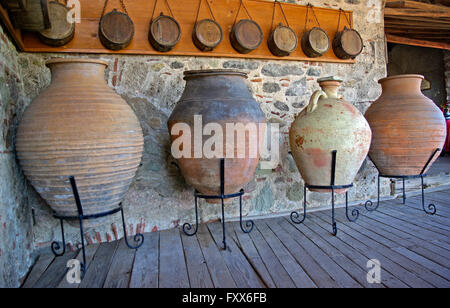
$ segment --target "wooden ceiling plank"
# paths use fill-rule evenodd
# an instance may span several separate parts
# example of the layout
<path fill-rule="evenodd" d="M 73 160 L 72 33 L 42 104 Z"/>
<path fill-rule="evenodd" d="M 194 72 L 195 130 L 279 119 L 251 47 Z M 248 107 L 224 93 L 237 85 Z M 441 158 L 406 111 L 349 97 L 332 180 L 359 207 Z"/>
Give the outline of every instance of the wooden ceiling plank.
<path fill-rule="evenodd" d="M 450 24 L 450 20 L 446 20 L 434 18 L 427 18 L 413 17 L 403 16 L 399 16 L 395 18 L 385 17 L 385 20 L 390 20 L 407 21 L 409 22 L 410 21 L 419 23 L 424 24 L 424 23 L 429 24 L 434 24 L 439 25 L 444 24 L 442 25 L 449 24 Z"/>
<path fill-rule="evenodd" d="M 423 3 L 423 2 L 404 0 L 387 0 L 386 4 L 386 8 L 405 8 L 420 9 L 439 10 L 441 9 L 450 11 L 450 8 L 440 5 Z"/>
<path fill-rule="evenodd" d="M 24 49 L 24 44 L 22 38 L 21 31 L 14 28 L 12 24 L 8 14 L 6 10 L 0 5 L 0 20 L 1 22 L 5 27 L 6 32 L 9 33 L 9 34 L 17 48 L 21 51 L 25 50 Z"/>
<path fill-rule="evenodd" d="M 391 43 L 395 43 L 399 44 L 417 46 L 424 47 L 441 49 L 450 50 L 450 44 L 448 43 L 436 42 L 424 40 L 413 39 L 394 35 L 390 34 L 386 34 L 387 41 Z"/>
<path fill-rule="evenodd" d="M 407 16 L 436 18 L 441 18 L 450 19 L 450 10 L 418 10 L 412 9 L 392 8 L 385 8 L 384 13 L 386 18 L 387 17 Z"/>

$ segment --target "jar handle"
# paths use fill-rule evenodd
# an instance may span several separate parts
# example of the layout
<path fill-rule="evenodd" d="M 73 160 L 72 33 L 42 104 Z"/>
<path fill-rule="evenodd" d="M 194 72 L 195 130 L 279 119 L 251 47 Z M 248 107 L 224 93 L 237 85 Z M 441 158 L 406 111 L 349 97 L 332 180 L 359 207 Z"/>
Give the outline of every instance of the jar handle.
<path fill-rule="evenodd" d="M 328 98 L 328 96 L 324 91 L 320 90 L 314 92 L 307 107 L 307 113 L 311 113 L 315 111 L 316 110 L 319 99 L 323 97 L 324 99 Z"/>

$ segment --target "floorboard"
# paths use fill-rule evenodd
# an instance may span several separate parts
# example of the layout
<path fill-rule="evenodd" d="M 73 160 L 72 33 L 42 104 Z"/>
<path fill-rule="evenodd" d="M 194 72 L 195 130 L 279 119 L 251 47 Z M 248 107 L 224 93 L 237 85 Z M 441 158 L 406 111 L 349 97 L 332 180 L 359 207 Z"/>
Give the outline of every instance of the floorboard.
<path fill-rule="evenodd" d="M 197 235 L 202 252 L 207 264 L 213 283 L 216 288 L 236 288 L 237 286 L 220 252 L 221 247 L 219 248 L 214 241 L 206 225 L 200 225 Z"/>
<path fill-rule="evenodd" d="M 317 287 L 311 279 L 305 272 L 303 268 L 297 263 L 295 259 L 283 245 L 280 241 L 267 225 L 265 220 L 259 220 L 256 222 L 256 226 L 281 263 L 285 269 L 288 273 L 292 280 L 298 288 L 313 288 Z"/>
<path fill-rule="evenodd" d="M 160 253 L 159 262 L 160 266 L 159 275 L 159 286 L 162 288 L 190 288 L 184 253 L 179 230 L 177 229 L 173 229 L 160 232 Z"/>
<path fill-rule="evenodd" d="M 132 273 L 131 275 L 130 288 L 157 288 L 159 285 L 159 232 L 152 232 L 154 233 L 145 234 L 145 238 L 143 246 L 136 251 L 136 254 Z"/>
<path fill-rule="evenodd" d="M 252 240 L 248 234 L 243 232 L 240 228 L 239 222 L 228 224 L 233 227 L 236 237 L 237 243 L 240 248 L 266 287 L 271 288 L 277 287 L 276 286 L 270 274 L 256 248 Z"/>
<path fill-rule="evenodd" d="M 42 275 L 47 269 L 54 260 L 55 258 L 53 254 L 48 253 L 48 254 L 43 255 L 39 256 L 27 277 L 25 282 L 22 287 L 25 288 L 32 288 Z"/>
<path fill-rule="evenodd" d="M 126 244 L 125 239 L 122 239 L 119 244 L 107 276 L 104 286 L 106 288 L 128 288 L 135 256 L 136 250 L 129 248 Z"/>
<path fill-rule="evenodd" d="M 110 268 L 110 266 L 118 246 L 119 242 L 117 240 L 116 242 L 106 243 L 101 244 L 89 266 L 88 265 L 86 274 L 79 287 L 82 288 L 101 288 L 103 287 Z"/>
<path fill-rule="evenodd" d="M 86 264 L 88 268 L 97 251 L 100 245 L 101 244 L 92 244 L 94 245 L 89 245 L 85 248 L 86 258 Z M 62 288 L 69 289 L 78 288 L 80 284 L 74 283 L 69 283 L 67 279 L 63 279 L 59 285 L 58 284 L 58 288 Z M 83 255 L 81 250 L 80 250 L 77 255 L 76 259 L 82 263 L 83 261 Z"/>
<path fill-rule="evenodd" d="M 199 245 L 197 237 L 193 236 L 188 236 L 182 235 L 183 248 L 184 250 L 189 277 L 190 285 L 193 288 L 213 288 L 214 286 L 206 262 Z"/>

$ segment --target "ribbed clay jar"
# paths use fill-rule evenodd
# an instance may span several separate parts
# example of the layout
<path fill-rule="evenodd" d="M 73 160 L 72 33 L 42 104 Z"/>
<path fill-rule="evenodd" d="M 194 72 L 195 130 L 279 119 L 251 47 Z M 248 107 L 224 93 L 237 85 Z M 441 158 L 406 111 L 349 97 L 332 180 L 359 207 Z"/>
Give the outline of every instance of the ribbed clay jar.
<path fill-rule="evenodd" d="M 378 100 L 372 104 L 365 114 L 373 132 L 373 138 L 369 156 L 378 168 L 381 174 L 386 175 L 398 176 L 419 175 L 430 157 L 437 148 L 443 149 L 446 133 L 446 122 L 441 110 L 436 106 L 434 102 L 421 93 L 421 84 L 424 77 L 420 75 L 399 75 L 382 79 L 378 82 L 382 85 L 382 94 Z M 439 156 L 440 151 L 435 156 L 432 162 Z"/>
<path fill-rule="evenodd" d="M 316 91 L 311 98 L 308 106 L 297 116 L 290 129 L 290 144 L 292 153 L 302 177 L 308 185 L 319 186 L 331 186 L 332 152 L 337 150 L 335 185 L 351 185 L 368 153 L 371 141 L 371 131 L 368 123 L 358 109 L 337 93 L 342 80 L 334 77 L 326 77 L 318 80 L 322 90 Z M 328 189 L 310 189 L 313 191 L 328 192 Z M 338 189 L 336 193 L 344 193 L 348 189 Z"/>
<path fill-rule="evenodd" d="M 249 91 L 245 82 L 246 74 L 239 72 L 227 70 L 205 70 L 201 71 L 191 71 L 185 72 L 186 87 L 180 101 L 177 104 L 168 121 L 168 126 L 171 137 L 172 143 L 183 134 L 173 130 L 175 124 L 188 125 L 191 135 L 191 153 L 190 157 L 177 158 L 177 163 L 187 183 L 197 189 L 200 193 L 208 195 L 220 195 L 220 158 L 225 156 L 225 194 L 230 194 L 238 192 L 246 186 L 252 179 L 259 161 L 261 147 L 265 132 L 265 117 L 259 105 Z M 195 144 L 205 145 L 211 135 L 205 135 L 199 138 L 199 142 L 194 140 L 196 133 L 202 135 L 202 130 L 206 129 L 208 124 L 218 124 L 223 132 L 223 152 L 212 158 L 202 153 L 195 158 Z M 230 147 L 234 157 L 226 156 L 227 124 L 241 124 L 245 126 L 254 124 L 257 134 L 245 134 L 245 155 L 242 159 L 238 157 L 237 138 L 235 140 L 235 148 Z M 194 127 L 194 116 L 201 117 L 201 127 Z M 250 144 L 256 145 L 257 149 L 254 156 L 249 154 Z M 210 203 L 217 203 L 213 200 L 209 200 Z"/>
<path fill-rule="evenodd" d="M 69 216 L 79 216 L 69 180 L 69 176 L 75 176 L 85 216 L 113 210 L 118 207 L 129 187 L 141 162 L 144 141 L 141 126 L 135 114 L 128 104 L 107 85 L 104 78 L 104 73 L 107 63 L 99 60 L 75 59 L 53 59 L 46 63 L 52 74 L 52 82 L 26 109 L 18 129 L 16 147 L 21 166 L 26 176 L 36 190 L 58 215 Z M 103 220 L 88 220 L 87 226 L 99 225 Z"/>

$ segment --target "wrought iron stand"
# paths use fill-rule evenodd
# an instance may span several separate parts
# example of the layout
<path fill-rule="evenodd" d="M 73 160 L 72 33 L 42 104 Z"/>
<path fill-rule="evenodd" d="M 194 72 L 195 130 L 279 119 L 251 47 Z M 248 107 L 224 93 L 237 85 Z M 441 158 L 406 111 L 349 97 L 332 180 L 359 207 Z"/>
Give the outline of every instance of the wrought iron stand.
<path fill-rule="evenodd" d="M 379 172 L 378 179 L 378 183 L 377 202 L 375 206 L 371 200 L 366 201 L 365 206 L 366 210 L 370 212 L 376 211 L 380 204 L 380 179 L 381 177 L 385 178 L 389 178 L 402 179 L 403 197 L 403 204 L 406 204 L 405 180 L 417 178 L 421 178 L 422 205 L 423 211 L 428 214 L 432 215 L 436 214 L 437 210 L 435 204 L 429 204 L 426 208 L 425 203 L 424 178 L 424 177 L 428 176 L 424 173 L 428 168 L 431 162 L 436 155 L 441 149 L 437 148 L 433 153 L 428 160 L 425 166 L 419 175 L 406 176 L 390 175 L 384 175 Z M 380 169 L 374 164 L 378 171 Z"/>
<path fill-rule="evenodd" d="M 80 226 L 80 234 L 82 247 L 83 261 L 81 265 L 81 277 L 84 278 L 86 271 L 86 260 L 85 247 L 83 225 L 83 220 L 95 219 L 108 216 L 116 213 L 121 212 L 122 221 L 124 233 L 124 238 L 127 246 L 131 249 L 138 249 L 143 245 L 144 241 L 144 236 L 141 234 L 137 234 L 134 236 L 134 240 L 137 245 L 133 246 L 128 242 L 126 229 L 125 218 L 122 203 L 120 203 L 118 208 L 110 211 L 97 214 L 93 215 L 84 215 L 82 206 L 75 178 L 72 175 L 69 179 L 71 184 L 79 216 L 60 216 L 54 213 L 53 217 L 60 220 L 61 229 L 62 235 L 62 246 L 56 241 L 52 243 L 51 247 L 52 251 L 57 258 L 64 255 L 66 251 L 66 246 L 64 230 L 64 220 L 79 220 Z"/>
<path fill-rule="evenodd" d="M 239 197 L 240 205 L 240 224 L 241 230 L 245 233 L 249 233 L 253 230 L 254 226 L 254 222 L 251 220 L 246 221 L 244 226 L 242 215 L 242 197 L 245 193 L 243 189 L 242 189 L 237 193 L 225 195 L 225 159 L 222 158 L 220 161 L 220 174 L 221 182 L 220 186 L 221 194 L 219 195 L 203 195 L 196 191 L 194 195 L 195 197 L 195 213 L 196 217 L 195 228 L 189 223 L 185 223 L 183 226 L 183 232 L 188 236 L 194 236 L 198 231 L 199 222 L 198 211 L 198 198 L 207 200 L 220 199 L 222 208 L 222 215 L 223 239 L 223 246 L 226 251 L 227 246 L 226 239 L 225 213 L 224 206 L 224 200 L 226 199 L 235 198 Z"/>
<path fill-rule="evenodd" d="M 300 216 L 299 212 L 295 211 L 291 213 L 291 220 L 296 224 L 301 224 L 306 220 L 307 189 L 324 189 L 331 190 L 332 196 L 332 233 L 335 237 L 337 234 L 337 225 L 335 219 L 335 199 L 334 201 L 335 194 L 335 190 L 352 188 L 354 184 L 344 185 L 335 185 L 336 161 L 337 156 L 337 152 L 335 149 L 332 153 L 331 178 L 331 186 L 321 186 L 311 185 L 305 184 L 304 191 L 303 214 L 303 218 L 299 220 Z M 351 222 L 355 222 L 359 217 L 360 213 L 357 209 L 353 209 L 350 216 L 348 206 L 348 191 L 346 191 L 345 195 L 346 203 L 346 215 L 347 219 Z"/>

